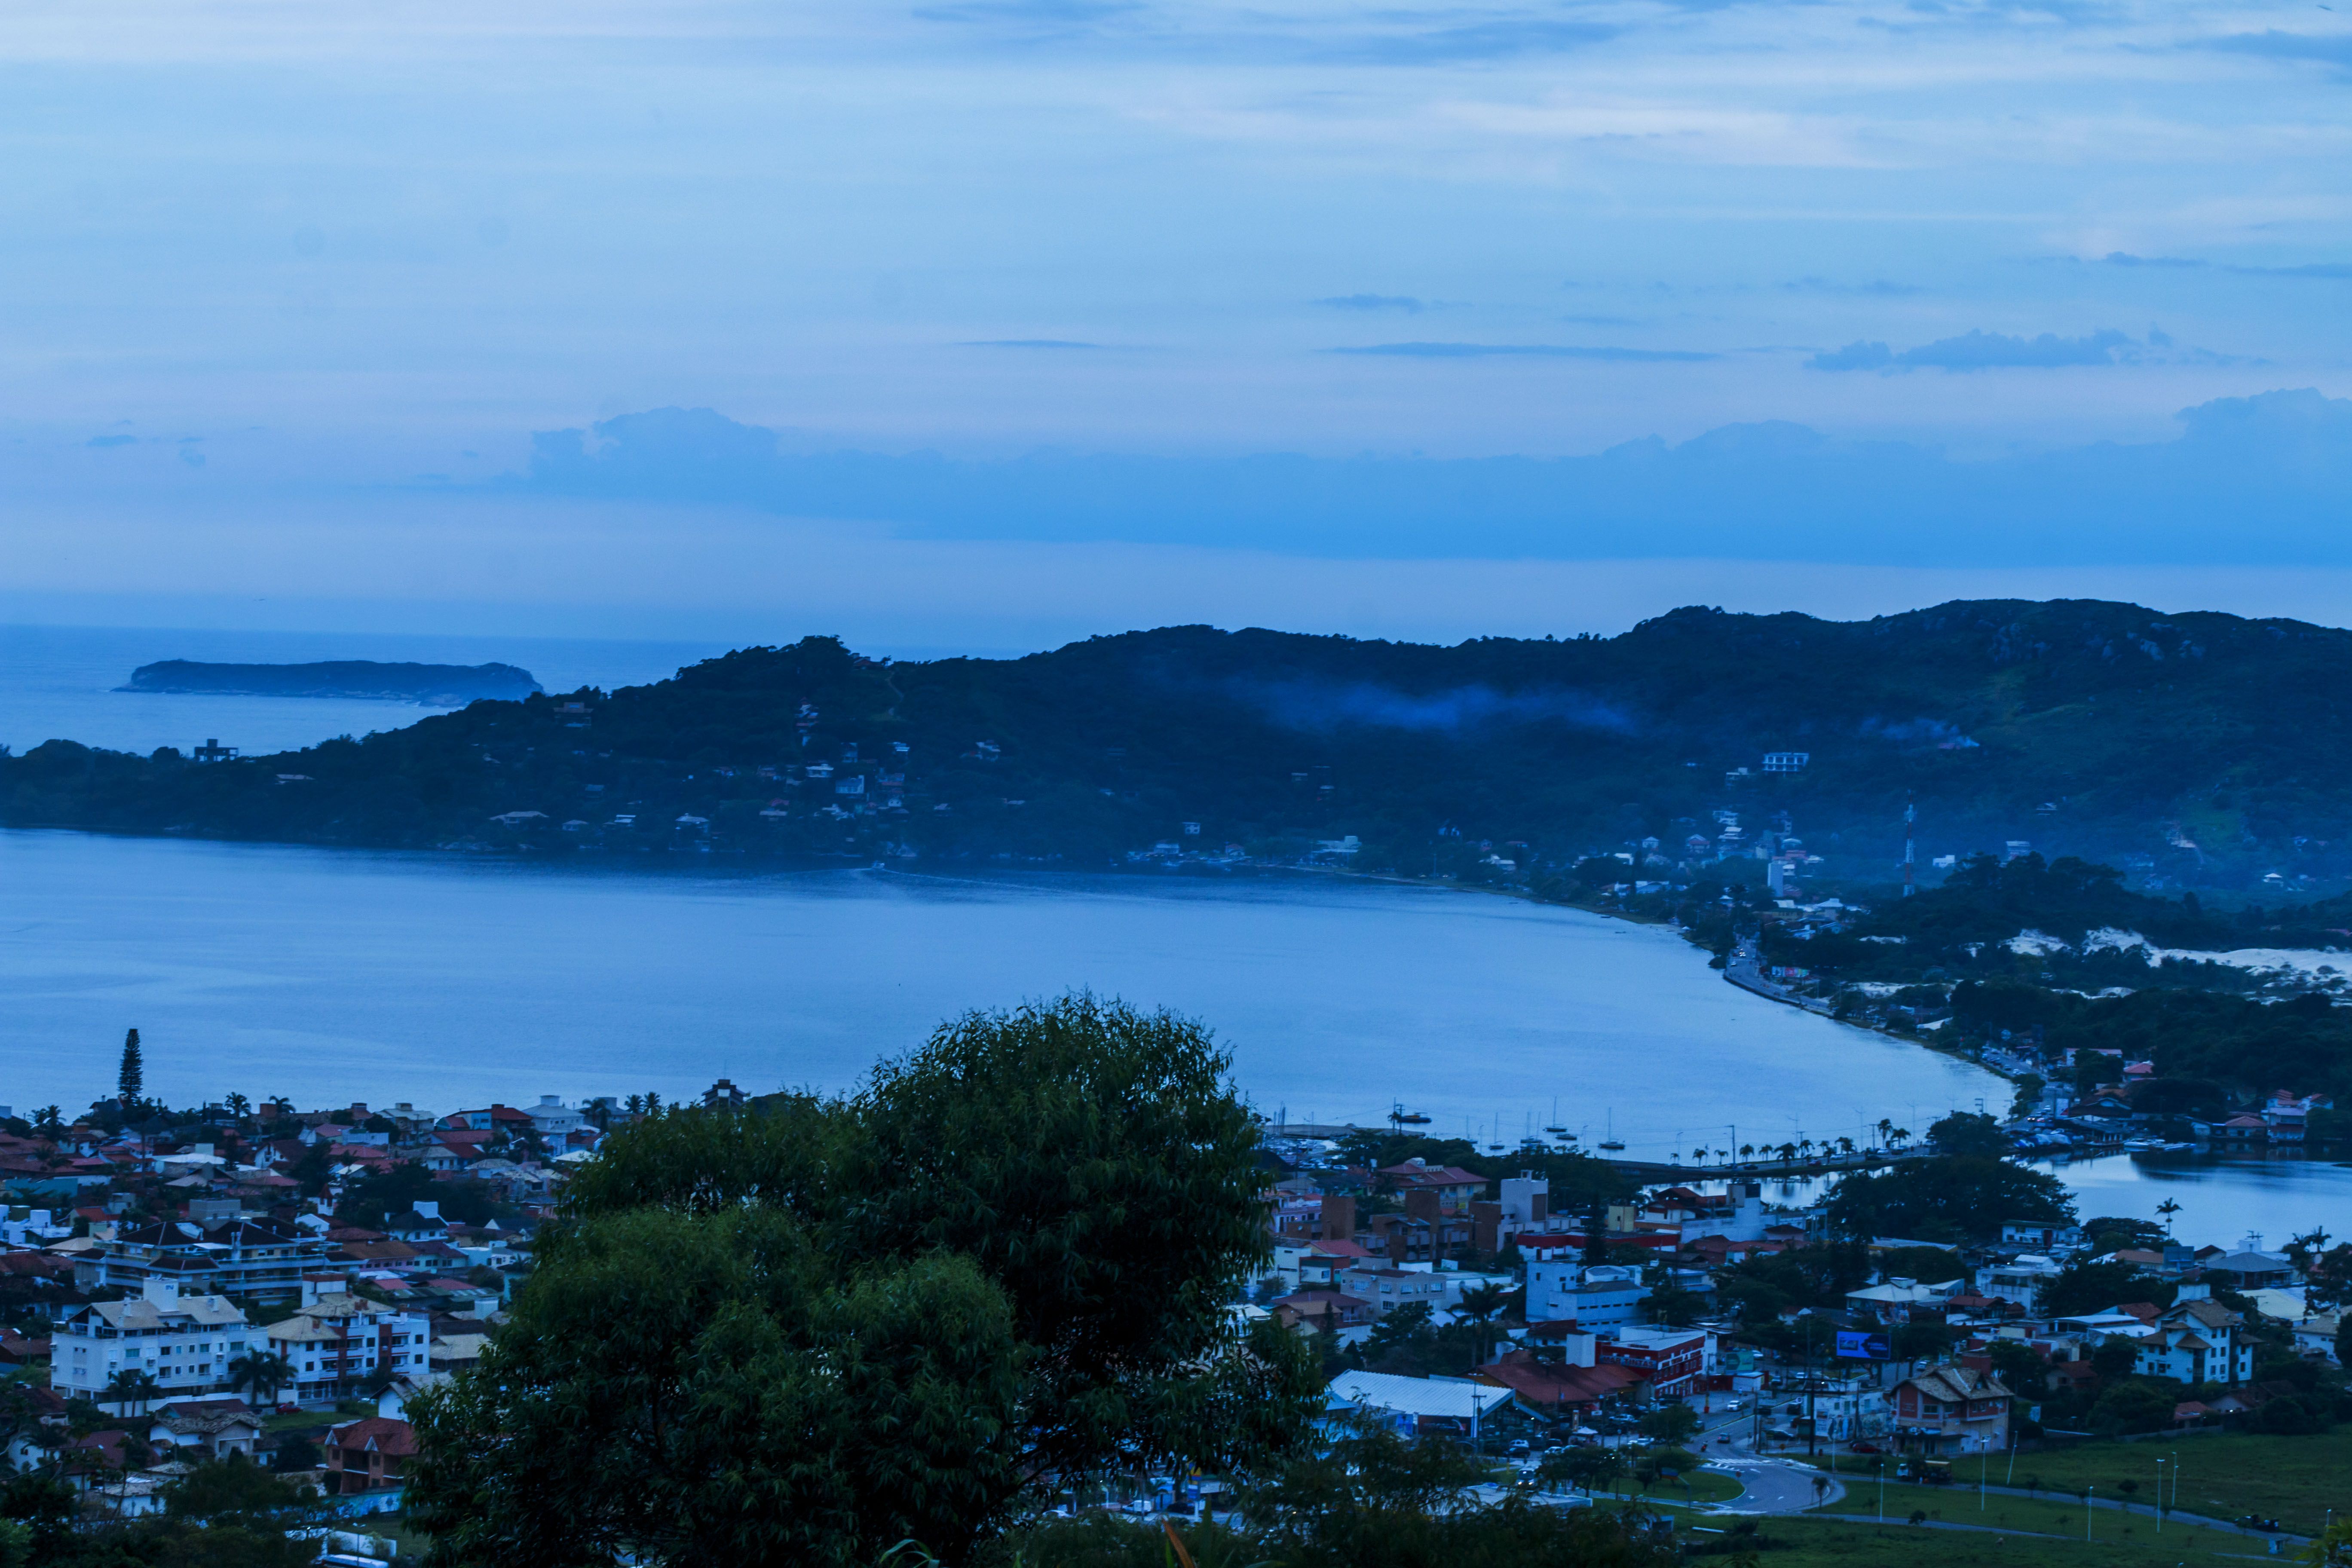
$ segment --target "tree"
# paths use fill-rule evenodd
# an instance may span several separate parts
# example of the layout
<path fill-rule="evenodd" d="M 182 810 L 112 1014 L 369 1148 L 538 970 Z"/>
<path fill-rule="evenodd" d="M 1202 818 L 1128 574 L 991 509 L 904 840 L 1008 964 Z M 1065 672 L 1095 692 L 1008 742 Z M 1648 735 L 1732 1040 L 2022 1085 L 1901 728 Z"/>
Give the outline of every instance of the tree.
<path fill-rule="evenodd" d="M 1624 1470 L 1624 1458 L 1619 1450 L 1592 1447 L 1576 1447 L 1543 1458 L 1538 1471 L 1548 1483 L 1581 1486 L 1589 1494 L 1608 1485 Z"/>
<path fill-rule="evenodd" d="M 2004 1218 L 2072 1220 L 2075 1211 L 2063 1183 L 2057 1176 L 2006 1160 L 1960 1154 L 1910 1160 L 1883 1172 L 1857 1172 L 1843 1177 L 1830 1197 L 1826 1212 L 1833 1228 L 1841 1235 L 1861 1238 L 1889 1235 L 1956 1241 L 1990 1237 Z"/>
<path fill-rule="evenodd" d="M 294 1365 L 285 1354 L 263 1349 L 248 1352 L 230 1360 L 226 1367 L 230 1388 L 241 1391 L 252 1391 L 260 1404 L 275 1405 L 278 1392 L 294 1377 Z"/>
<path fill-rule="evenodd" d="M 678 1109 L 616 1131 L 568 1190 L 562 1221 L 541 1231 L 535 1268 L 478 1368 L 411 1406 L 421 1441 L 408 1496 L 442 1563 L 581 1561 L 627 1552 L 644 1562 L 867 1558 L 903 1540 L 954 1561 L 1010 1517 L 1021 1490 L 1041 1476 L 1150 1463 L 1264 1469 L 1291 1447 L 1321 1402 L 1311 1345 L 1267 1321 L 1238 1333 L 1223 1309 L 1266 1259 L 1254 1118 L 1227 1081 L 1227 1058 L 1193 1025 L 1077 997 L 950 1023 L 909 1057 L 882 1064 L 853 1100 L 780 1100 L 766 1111 Z"/>
<path fill-rule="evenodd" d="M 2044 1286 L 2039 1310 L 2049 1316 L 2072 1316 L 2098 1311 L 2129 1301 L 2149 1300 L 2160 1307 L 2169 1306 L 2178 1290 L 2170 1282 L 2145 1274 L 2135 1265 L 2108 1258 L 2077 1258 L 2067 1264 Z"/>
<path fill-rule="evenodd" d="M 2177 1396 L 2140 1379 L 2126 1379 L 2105 1389 L 2093 1406 L 2088 1418 L 2091 1429 L 2103 1435 L 2159 1431 L 2170 1424 Z"/>
<path fill-rule="evenodd" d="M 1927 1137 L 1938 1153 L 1998 1159 L 2011 1152 L 2011 1142 L 1995 1119 L 1987 1114 L 1957 1112 L 1932 1123 Z"/>
<path fill-rule="evenodd" d="M 2102 1386 L 2112 1385 L 2131 1375 L 2137 1363 L 2137 1350 L 2133 1342 L 2120 1338 L 2109 1338 L 2094 1350 L 2089 1359 L 2093 1373 Z"/>
<path fill-rule="evenodd" d="M 36 1110 L 32 1122 L 35 1131 L 44 1137 L 54 1139 L 63 1136 L 66 1128 L 59 1107 L 54 1103 Z"/>
<path fill-rule="evenodd" d="M 1661 1403 L 1643 1414 L 1639 1422 L 1640 1431 L 1655 1443 L 1672 1447 L 1680 1447 L 1697 1433 L 1701 1424 L 1700 1416 L 1685 1403 Z"/>
<path fill-rule="evenodd" d="M 143 1086 L 143 1059 L 139 1030 L 134 1027 L 128 1030 L 121 1052 L 118 1080 L 119 1098 L 127 1112 L 141 1100 Z"/>
<path fill-rule="evenodd" d="M 100 1403 L 138 1406 L 127 1414 L 144 1414 L 163 1391 L 156 1380 L 143 1371 L 126 1369 L 116 1373 L 99 1395 Z"/>
<path fill-rule="evenodd" d="M 2000 1382 L 2012 1392 L 2031 1399 L 2038 1395 L 2046 1388 L 2049 1373 L 2048 1363 L 2021 1340 L 1996 1337 L 1990 1341 L 1987 1352 L 1993 1373 Z"/>
<path fill-rule="evenodd" d="M 1931 1359 L 1944 1353 L 1953 1342 L 1955 1333 L 1945 1323 L 1930 1319 L 1916 1319 L 1898 1325 L 1890 1340 L 1890 1351 L 1895 1358 L 1912 1362 Z"/>
<path fill-rule="evenodd" d="M 2174 1218 L 2183 1208 L 2175 1199 L 2168 1196 L 2156 1205 L 2155 1212 L 2163 1217 L 2167 1237 L 2173 1234 Z"/>

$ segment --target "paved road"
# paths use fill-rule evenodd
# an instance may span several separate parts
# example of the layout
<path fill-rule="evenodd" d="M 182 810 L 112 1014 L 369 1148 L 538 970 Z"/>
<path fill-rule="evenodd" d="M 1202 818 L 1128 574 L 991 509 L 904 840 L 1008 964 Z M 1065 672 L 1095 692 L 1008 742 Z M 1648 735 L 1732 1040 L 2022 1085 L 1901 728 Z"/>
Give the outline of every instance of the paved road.
<path fill-rule="evenodd" d="M 1813 1469 L 1781 1459 L 1742 1454 L 1713 1461 L 1717 1468 L 1737 1477 L 1746 1489 L 1739 1497 L 1717 1506 L 1720 1512 L 1760 1515 L 1799 1512 L 1845 1496 L 1843 1484 Z M 1830 1480 L 1828 1490 L 1816 1492 L 1814 1482 L 1817 1478 Z"/>

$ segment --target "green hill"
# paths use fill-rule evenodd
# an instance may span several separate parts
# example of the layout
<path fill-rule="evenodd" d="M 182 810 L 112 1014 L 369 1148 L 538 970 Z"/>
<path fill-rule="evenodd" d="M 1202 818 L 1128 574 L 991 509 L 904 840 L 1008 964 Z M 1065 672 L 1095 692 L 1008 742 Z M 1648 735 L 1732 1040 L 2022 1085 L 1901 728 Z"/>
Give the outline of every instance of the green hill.
<path fill-rule="evenodd" d="M 2185 886 L 2254 889 L 2270 872 L 2306 898 L 2342 890 L 2352 869 L 2352 740 L 2346 708 L 2352 633 L 2288 621 L 2158 613 L 2121 603 L 1962 602 L 1856 624 L 1680 609 L 1613 638 L 1478 639 L 1450 647 L 1187 626 L 1101 637 L 1017 660 L 873 661 L 826 637 L 730 653 L 651 686 L 483 702 L 391 732 L 277 756 L 200 764 L 169 751 L 141 758 L 53 741 L 0 759 L 0 821 L 347 844 L 873 855 L 1098 866 L 1156 844 L 1295 859 L 1322 840 L 1358 836 L 1357 867 L 1518 879 L 1656 838 L 1659 876 L 1732 811 L 1747 831 L 1795 832 L 1828 875 L 1887 879 L 1899 855 L 1906 797 L 1916 797 L 1921 860 L 2029 840 L 2038 853 L 2101 858 Z M 1805 752 L 1801 773 L 1763 773 L 1766 752 Z"/>

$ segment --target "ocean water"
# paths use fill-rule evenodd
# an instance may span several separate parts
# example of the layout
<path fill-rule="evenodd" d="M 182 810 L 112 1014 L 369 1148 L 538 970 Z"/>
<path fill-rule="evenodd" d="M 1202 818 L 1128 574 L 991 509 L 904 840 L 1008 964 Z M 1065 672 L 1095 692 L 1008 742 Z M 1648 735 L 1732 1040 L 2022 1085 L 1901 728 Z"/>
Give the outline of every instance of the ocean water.
<path fill-rule="evenodd" d="M 340 735 L 400 728 L 437 710 L 403 701 L 140 693 L 116 691 L 140 665 L 174 658 L 215 662 L 294 663 L 341 658 L 460 664 L 503 662 L 527 668 L 551 691 L 640 683 L 664 678 L 682 665 L 726 650 L 718 645 L 540 638 L 420 637 L 30 626 L 0 626 L 0 743 L 20 752 L 55 737 L 110 749 L 145 752 L 168 744 L 185 751 L 212 738 L 250 754 L 299 748 Z"/>

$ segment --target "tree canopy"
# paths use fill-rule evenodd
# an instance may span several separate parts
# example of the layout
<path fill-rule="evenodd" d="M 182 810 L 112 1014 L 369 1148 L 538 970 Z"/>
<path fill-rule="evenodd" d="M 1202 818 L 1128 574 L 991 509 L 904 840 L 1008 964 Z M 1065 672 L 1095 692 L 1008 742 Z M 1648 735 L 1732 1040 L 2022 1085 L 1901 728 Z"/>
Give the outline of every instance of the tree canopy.
<path fill-rule="evenodd" d="M 1265 1257 L 1254 1120 L 1227 1081 L 1227 1058 L 1193 1025 L 1075 995 L 1049 1005 L 956 1019 L 844 1100 L 784 1096 L 764 1110 L 676 1110 L 616 1133 L 541 1238 L 538 1267 L 478 1369 L 416 1406 L 422 1449 L 409 1497 L 442 1564 L 867 1561 L 906 1539 L 952 1561 L 1011 1518 L 1023 1493 L 1047 1474 L 1132 1461 L 1235 1468 L 1281 1455 L 1303 1431 L 1319 1384 L 1310 1346 L 1267 1322 L 1242 1336 L 1225 1309 Z"/>

